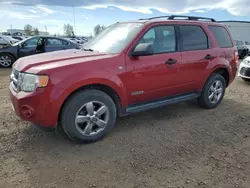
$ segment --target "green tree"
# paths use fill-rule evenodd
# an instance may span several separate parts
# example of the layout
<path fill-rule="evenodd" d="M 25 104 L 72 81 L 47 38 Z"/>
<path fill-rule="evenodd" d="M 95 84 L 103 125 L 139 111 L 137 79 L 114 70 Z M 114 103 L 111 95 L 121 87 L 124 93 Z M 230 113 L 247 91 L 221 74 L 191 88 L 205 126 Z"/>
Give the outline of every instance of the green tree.
<path fill-rule="evenodd" d="M 102 26 L 98 24 L 98 26 L 97 24 L 94 28 L 94 32 L 95 36 L 99 34 L 101 31 L 105 29 L 105 27 L 103 24 Z"/>
<path fill-rule="evenodd" d="M 39 29 L 38 28 L 34 28 L 33 32 L 35 36 L 36 35 L 39 35 Z"/>
<path fill-rule="evenodd" d="M 64 27 L 64 32 L 67 37 L 71 37 L 75 35 L 74 34 L 73 26 L 72 26 L 69 24 L 65 24 Z"/>
<path fill-rule="evenodd" d="M 26 24 L 24 27 L 24 33 L 28 36 L 32 35 L 33 28 L 30 24 Z"/>

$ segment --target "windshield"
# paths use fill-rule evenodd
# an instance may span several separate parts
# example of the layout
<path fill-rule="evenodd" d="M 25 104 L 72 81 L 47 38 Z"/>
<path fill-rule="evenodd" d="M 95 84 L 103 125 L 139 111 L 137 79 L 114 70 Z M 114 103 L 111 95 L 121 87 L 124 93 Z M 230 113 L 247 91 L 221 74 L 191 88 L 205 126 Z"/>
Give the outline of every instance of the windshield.
<path fill-rule="evenodd" d="M 26 38 L 11 45 L 13 46 L 17 46 L 22 43 L 30 39 L 31 38 L 33 37 L 29 37 L 27 38 Z"/>
<path fill-rule="evenodd" d="M 113 25 L 112 25 L 107 28 L 90 41 L 84 45 L 83 49 L 89 49 L 103 53 L 118 53 L 122 51 L 130 42 L 137 34 L 140 30 L 142 24 L 138 23 L 118 23 Z"/>

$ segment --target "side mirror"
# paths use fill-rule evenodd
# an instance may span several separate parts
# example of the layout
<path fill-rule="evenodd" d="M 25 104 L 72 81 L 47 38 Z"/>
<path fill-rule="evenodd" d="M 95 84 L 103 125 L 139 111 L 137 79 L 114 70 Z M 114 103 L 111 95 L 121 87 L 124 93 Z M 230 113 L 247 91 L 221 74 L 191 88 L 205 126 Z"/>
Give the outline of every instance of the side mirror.
<path fill-rule="evenodd" d="M 141 43 L 139 44 L 138 44 L 131 54 L 131 56 L 135 57 L 142 56 L 152 55 L 153 54 L 153 50 L 152 45 L 151 43 Z"/>
<path fill-rule="evenodd" d="M 19 46 L 21 48 L 23 48 L 27 46 L 27 43 L 23 42 L 25 43 L 20 43 Z"/>

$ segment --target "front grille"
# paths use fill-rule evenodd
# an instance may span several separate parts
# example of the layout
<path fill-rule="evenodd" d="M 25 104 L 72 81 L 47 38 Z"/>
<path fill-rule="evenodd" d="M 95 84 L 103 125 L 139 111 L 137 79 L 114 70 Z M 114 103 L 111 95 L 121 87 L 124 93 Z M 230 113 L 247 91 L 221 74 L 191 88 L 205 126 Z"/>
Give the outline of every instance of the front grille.
<path fill-rule="evenodd" d="M 241 67 L 240 74 L 243 76 L 250 77 L 250 68 L 247 68 L 243 67 L 242 69 Z"/>
<path fill-rule="evenodd" d="M 13 88 L 17 91 L 18 87 L 18 83 L 19 71 L 18 71 L 15 69 L 13 69 L 13 70 L 10 77 Z"/>

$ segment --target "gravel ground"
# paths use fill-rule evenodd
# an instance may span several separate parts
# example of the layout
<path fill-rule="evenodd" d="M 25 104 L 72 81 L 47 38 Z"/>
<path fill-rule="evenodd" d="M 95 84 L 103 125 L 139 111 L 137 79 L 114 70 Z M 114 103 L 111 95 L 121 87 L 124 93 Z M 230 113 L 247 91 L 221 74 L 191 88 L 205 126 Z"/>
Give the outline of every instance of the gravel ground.
<path fill-rule="evenodd" d="M 192 103 L 183 103 L 153 110 L 120 119 L 111 133 L 101 141 L 92 144 L 82 145 L 76 145 L 69 141 L 63 133 L 45 133 L 38 130 L 34 127 L 16 117 L 12 111 L 8 96 L 8 86 L 10 70 L 0 70 L 0 172 L 0 188 L 7 188 L 18 187 L 67 188 L 71 187 L 76 188 L 95 187 L 112 188 L 153 187 L 192 188 L 196 187 L 205 188 L 250 188 L 250 125 L 249 121 L 250 117 L 250 85 L 237 78 L 228 89 L 223 102 L 218 108 L 211 110 L 204 110 Z"/>

